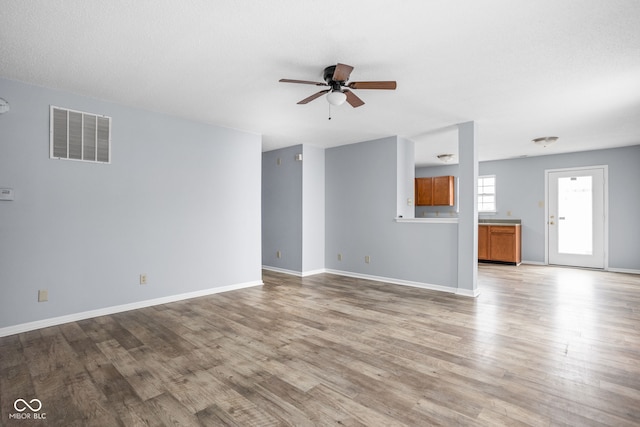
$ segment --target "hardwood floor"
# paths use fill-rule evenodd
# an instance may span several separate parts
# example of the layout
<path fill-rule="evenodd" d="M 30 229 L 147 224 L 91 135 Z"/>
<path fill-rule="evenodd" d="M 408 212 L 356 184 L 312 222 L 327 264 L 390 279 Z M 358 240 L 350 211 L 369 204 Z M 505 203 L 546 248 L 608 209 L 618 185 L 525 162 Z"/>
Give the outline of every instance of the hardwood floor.
<path fill-rule="evenodd" d="M 327 274 L 301 278 L 264 271 L 264 286 L 112 315 L 0 338 L 0 401 L 2 425 L 114 426 L 119 425 L 229 425 L 252 426 L 289 425 L 297 426 L 338 424 L 348 426 L 404 425 L 417 426 L 436 425 L 631 426 L 640 424 L 640 276 L 584 270 L 530 266 L 481 265 L 479 271 L 480 297 L 472 298 Z M 15 420 L 15 400 L 39 398 L 46 420 Z"/>

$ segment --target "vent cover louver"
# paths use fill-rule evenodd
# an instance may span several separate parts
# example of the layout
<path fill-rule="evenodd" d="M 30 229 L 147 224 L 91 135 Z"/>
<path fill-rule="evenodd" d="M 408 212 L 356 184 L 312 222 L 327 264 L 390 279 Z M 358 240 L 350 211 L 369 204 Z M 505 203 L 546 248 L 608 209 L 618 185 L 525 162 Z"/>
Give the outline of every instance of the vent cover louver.
<path fill-rule="evenodd" d="M 111 129 L 111 121 L 110 117 L 51 106 L 50 158 L 75 160 L 102 163 L 110 163 Z"/>

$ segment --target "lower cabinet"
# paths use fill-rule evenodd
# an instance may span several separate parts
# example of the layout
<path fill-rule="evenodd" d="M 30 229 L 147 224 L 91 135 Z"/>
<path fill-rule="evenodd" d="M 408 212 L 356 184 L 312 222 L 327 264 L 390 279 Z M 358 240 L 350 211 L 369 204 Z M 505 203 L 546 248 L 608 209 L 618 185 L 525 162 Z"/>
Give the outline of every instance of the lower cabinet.
<path fill-rule="evenodd" d="M 478 260 L 485 260 L 489 259 L 489 226 L 484 226 L 480 225 L 478 233 Z"/>
<path fill-rule="evenodd" d="M 517 265 L 521 263 L 521 225 L 479 225 L 478 238 L 478 259 L 481 261 L 496 261 L 510 263 Z"/>

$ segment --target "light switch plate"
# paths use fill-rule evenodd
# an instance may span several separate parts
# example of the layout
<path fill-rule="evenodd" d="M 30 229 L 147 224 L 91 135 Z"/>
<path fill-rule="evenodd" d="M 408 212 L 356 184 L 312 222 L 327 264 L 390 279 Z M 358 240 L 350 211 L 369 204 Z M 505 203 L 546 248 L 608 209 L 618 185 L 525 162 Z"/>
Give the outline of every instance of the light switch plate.
<path fill-rule="evenodd" d="M 13 201 L 14 199 L 14 190 L 9 188 L 0 188 L 0 200 L 7 201 Z"/>
<path fill-rule="evenodd" d="M 10 107 L 9 102 L 2 98 L 0 98 L 0 114 L 3 114 L 9 111 L 10 109 Z"/>

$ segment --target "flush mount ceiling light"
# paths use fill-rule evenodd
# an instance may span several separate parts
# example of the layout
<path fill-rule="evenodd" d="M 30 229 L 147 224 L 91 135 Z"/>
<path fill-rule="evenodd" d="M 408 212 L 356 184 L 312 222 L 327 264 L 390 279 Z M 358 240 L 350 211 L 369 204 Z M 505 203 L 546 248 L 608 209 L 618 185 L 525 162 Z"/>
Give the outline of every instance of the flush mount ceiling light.
<path fill-rule="evenodd" d="M 558 137 L 554 136 L 549 136 L 547 137 L 542 137 L 536 138 L 531 141 L 535 143 L 536 144 L 545 147 L 546 147 L 554 143 L 558 140 Z"/>
<path fill-rule="evenodd" d="M 437 158 L 443 162 L 446 163 L 450 162 L 454 157 L 454 154 L 439 154 L 441 155 L 437 155 Z"/>
<path fill-rule="evenodd" d="M 334 106 L 338 106 L 342 105 L 346 101 L 347 97 L 345 93 L 339 90 L 332 90 L 332 91 L 328 93 L 326 97 L 328 102 L 332 105 Z"/>

